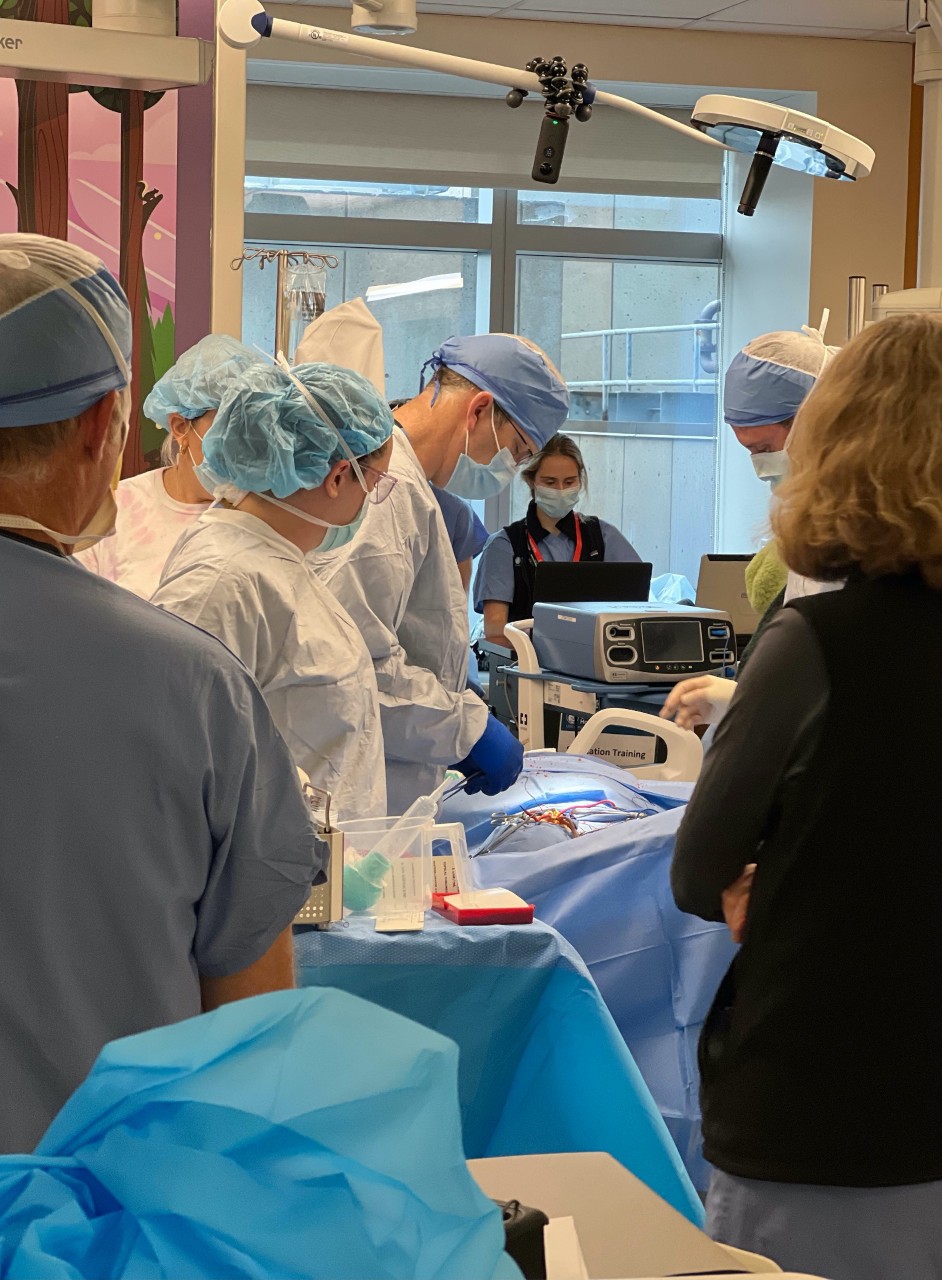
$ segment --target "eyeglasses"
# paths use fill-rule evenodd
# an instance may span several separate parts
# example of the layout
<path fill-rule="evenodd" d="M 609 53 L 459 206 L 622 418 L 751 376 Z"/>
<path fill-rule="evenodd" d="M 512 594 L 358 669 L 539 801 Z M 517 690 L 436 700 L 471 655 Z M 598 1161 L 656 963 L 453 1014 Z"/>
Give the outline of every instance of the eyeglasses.
<path fill-rule="evenodd" d="M 523 453 L 518 455 L 517 449 L 512 450 L 515 462 L 522 465 L 530 460 L 535 456 L 526 438 L 512 419 L 507 418 L 506 421 L 509 423 L 523 448 Z"/>
<path fill-rule="evenodd" d="M 389 473 L 370 466 L 360 461 L 359 465 L 362 473 L 369 473 L 376 478 L 372 489 L 367 489 L 367 500 L 375 505 L 381 504 L 391 493 L 397 482 L 397 478 Z"/>

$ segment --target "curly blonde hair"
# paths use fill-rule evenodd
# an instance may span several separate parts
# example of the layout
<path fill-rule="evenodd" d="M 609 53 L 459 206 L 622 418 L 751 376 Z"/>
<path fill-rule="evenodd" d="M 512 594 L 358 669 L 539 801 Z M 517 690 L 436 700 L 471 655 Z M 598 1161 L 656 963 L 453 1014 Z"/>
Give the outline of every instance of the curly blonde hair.
<path fill-rule="evenodd" d="M 824 371 L 797 415 L 788 443 L 792 474 L 779 488 L 772 523 L 785 562 L 798 573 L 823 581 L 838 581 L 857 571 L 869 577 L 917 571 L 931 588 L 942 589 L 942 319 L 926 315 L 904 315 L 875 324 L 845 346 Z"/>

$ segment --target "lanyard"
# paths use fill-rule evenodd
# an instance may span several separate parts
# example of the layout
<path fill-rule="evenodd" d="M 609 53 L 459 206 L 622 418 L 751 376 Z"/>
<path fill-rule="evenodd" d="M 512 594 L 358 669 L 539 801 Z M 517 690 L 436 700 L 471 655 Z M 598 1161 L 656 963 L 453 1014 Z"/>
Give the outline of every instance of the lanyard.
<path fill-rule="evenodd" d="M 579 562 L 581 558 L 582 545 L 583 541 L 582 536 L 581 522 L 577 515 L 575 518 L 575 544 L 573 558 L 573 562 Z M 539 545 L 528 531 L 528 540 L 531 551 L 537 562 L 543 562 L 543 558 L 539 549 Z"/>

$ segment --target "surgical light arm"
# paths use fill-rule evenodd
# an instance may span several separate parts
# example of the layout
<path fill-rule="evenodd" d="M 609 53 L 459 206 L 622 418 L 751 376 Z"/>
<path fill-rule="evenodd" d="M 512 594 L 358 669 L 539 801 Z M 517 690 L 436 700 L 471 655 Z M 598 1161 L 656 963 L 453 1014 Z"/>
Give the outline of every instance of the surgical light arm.
<path fill-rule="evenodd" d="M 693 125 L 684 124 L 630 99 L 598 89 L 587 78 L 587 69 L 580 64 L 572 70 L 580 72 L 577 119 L 585 121 L 596 104 L 610 106 L 649 120 L 707 147 L 753 153 L 754 161 L 738 212 L 752 215 L 771 165 L 777 164 L 813 175 L 850 180 L 870 174 L 875 154 L 865 143 L 817 118 L 771 104 L 725 95 L 709 95 L 698 102 L 692 116 Z M 373 38 L 271 17 L 259 0 L 226 0 L 217 18 L 221 38 L 234 49 L 248 50 L 266 38 L 318 44 L 350 54 L 494 84 L 509 89 L 508 105 L 517 107 L 525 94 L 540 94 L 547 99 L 545 123 L 563 124 L 558 146 L 544 128 L 539 144 L 543 156 L 553 162 L 541 164 L 539 149 L 532 177 L 537 181 L 557 182 L 571 107 L 559 108 L 554 86 L 573 86 L 547 65 L 544 79 L 534 72 L 391 43 Z M 563 59 L 557 59 L 561 75 L 565 75 Z M 539 58 L 528 65 L 540 69 Z"/>
<path fill-rule="evenodd" d="M 541 82 L 536 74 L 511 67 L 400 45 L 369 37 L 270 17 L 259 0 L 226 0 L 219 13 L 218 25 L 221 36 L 232 48 L 247 50 L 255 46 L 264 38 L 317 44 L 350 54 L 451 75 L 513 89 L 527 90 L 537 95 L 541 94 Z M 603 91 L 594 91 L 594 103 L 612 106 L 648 119 L 702 144 L 726 151 L 724 145 L 693 128 L 632 100 Z"/>

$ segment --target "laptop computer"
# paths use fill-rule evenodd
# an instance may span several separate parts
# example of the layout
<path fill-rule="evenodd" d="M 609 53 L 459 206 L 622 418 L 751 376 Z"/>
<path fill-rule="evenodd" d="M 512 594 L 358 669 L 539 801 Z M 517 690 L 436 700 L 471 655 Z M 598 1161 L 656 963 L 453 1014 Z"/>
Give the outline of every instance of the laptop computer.
<path fill-rule="evenodd" d="M 652 564 L 647 562 L 552 562 L 542 561 L 535 566 L 534 589 L 534 601 L 546 603 L 573 603 L 593 601 L 636 602 L 648 600 L 652 573 Z"/>
<path fill-rule="evenodd" d="M 696 594 L 696 606 L 720 610 L 729 614 L 737 640 L 737 648 L 741 651 L 755 631 L 759 621 L 759 615 L 749 602 L 745 582 L 745 569 L 753 558 L 753 554 L 708 554 L 702 556 Z"/>

